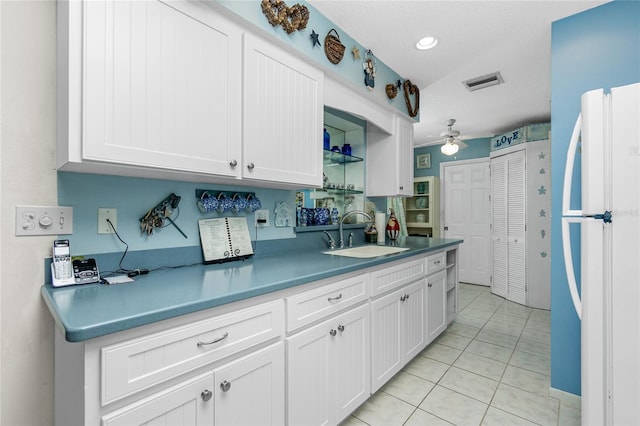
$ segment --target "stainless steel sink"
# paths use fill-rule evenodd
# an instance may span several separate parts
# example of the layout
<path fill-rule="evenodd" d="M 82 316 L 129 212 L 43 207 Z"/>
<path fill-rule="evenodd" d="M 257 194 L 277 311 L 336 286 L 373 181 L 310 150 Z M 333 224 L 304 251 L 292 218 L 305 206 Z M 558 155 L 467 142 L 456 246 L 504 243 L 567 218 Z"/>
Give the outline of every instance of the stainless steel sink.
<path fill-rule="evenodd" d="M 408 248 L 386 246 L 366 245 L 367 246 L 362 246 L 343 249 L 324 251 L 321 253 L 325 254 L 358 258 L 370 258 L 392 254 L 408 250 Z"/>

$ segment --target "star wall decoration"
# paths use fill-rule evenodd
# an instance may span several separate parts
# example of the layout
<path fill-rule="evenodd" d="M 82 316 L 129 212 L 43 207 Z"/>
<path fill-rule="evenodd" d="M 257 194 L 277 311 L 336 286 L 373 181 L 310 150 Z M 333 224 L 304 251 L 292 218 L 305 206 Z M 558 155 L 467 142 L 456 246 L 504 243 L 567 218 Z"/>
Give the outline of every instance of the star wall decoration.
<path fill-rule="evenodd" d="M 546 189 L 542 184 L 538 190 L 540 196 L 541 195 L 545 195 L 546 193 Z"/>
<path fill-rule="evenodd" d="M 546 213 L 544 209 L 541 209 L 539 213 L 539 217 L 546 217 Z"/>
<path fill-rule="evenodd" d="M 316 45 L 321 46 L 321 44 L 319 41 L 319 35 L 314 31 L 316 30 L 312 30 L 310 37 L 312 40 L 312 47 L 315 47 Z"/>
<path fill-rule="evenodd" d="M 539 172 L 539 174 L 545 174 L 546 172 L 544 168 L 541 168 Z"/>
<path fill-rule="evenodd" d="M 538 158 L 542 160 L 543 159 L 545 158 L 546 154 L 543 152 L 541 152 L 538 156 Z"/>

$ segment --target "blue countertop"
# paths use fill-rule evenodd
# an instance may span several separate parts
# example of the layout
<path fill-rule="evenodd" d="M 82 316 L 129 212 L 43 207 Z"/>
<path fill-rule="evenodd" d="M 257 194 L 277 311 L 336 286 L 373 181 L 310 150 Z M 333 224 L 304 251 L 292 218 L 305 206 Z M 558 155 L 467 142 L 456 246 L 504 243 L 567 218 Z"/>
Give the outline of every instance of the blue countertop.
<path fill-rule="evenodd" d="M 63 332 L 67 341 L 78 342 L 198 311 L 339 275 L 460 244 L 461 240 L 431 238 L 409 238 L 399 240 L 398 246 L 410 248 L 400 253 L 372 258 L 353 258 L 323 254 L 318 250 L 288 252 L 271 255 L 255 256 L 245 260 L 220 264 L 200 265 L 158 271 L 136 277 L 134 282 L 114 285 L 94 284 L 54 288 L 49 283 L 42 287 L 41 294 L 57 325 Z"/>

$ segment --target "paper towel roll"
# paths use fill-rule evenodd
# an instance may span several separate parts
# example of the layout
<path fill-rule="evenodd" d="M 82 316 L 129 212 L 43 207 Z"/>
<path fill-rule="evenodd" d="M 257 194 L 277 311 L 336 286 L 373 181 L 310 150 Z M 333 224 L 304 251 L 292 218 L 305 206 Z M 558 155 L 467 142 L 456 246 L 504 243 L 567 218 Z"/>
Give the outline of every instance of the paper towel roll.
<path fill-rule="evenodd" d="M 377 238 L 377 243 L 384 244 L 385 240 L 386 226 L 386 214 L 383 212 L 375 212 L 375 224 L 378 231 Z"/>

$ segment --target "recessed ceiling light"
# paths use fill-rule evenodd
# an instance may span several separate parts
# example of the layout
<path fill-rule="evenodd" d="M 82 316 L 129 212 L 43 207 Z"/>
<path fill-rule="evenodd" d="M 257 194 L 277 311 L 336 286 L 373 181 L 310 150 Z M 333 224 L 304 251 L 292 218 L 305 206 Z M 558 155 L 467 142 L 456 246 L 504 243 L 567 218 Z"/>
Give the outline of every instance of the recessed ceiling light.
<path fill-rule="evenodd" d="M 416 44 L 416 48 L 420 50 L 426 50 L 430 49 L 434 47 L 438 44 L 438 40 L 436 37 L 428 36 L 430 37 L 425 37 L 419 40 Z"/>

